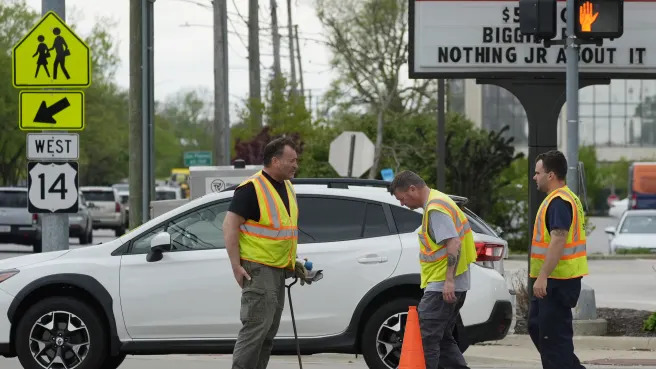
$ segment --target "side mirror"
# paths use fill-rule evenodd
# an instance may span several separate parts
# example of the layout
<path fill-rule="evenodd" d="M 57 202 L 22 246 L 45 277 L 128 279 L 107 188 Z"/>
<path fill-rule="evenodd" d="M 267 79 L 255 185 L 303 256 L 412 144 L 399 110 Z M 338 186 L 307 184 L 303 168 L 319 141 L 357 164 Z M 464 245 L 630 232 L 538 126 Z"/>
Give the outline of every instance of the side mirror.
<path fill-rule="evenodd" d="M 610 234 L 608 235 L 612 235 L 614 236 L 616 232 L 615 229 L 615 227 L 609 227 L 605 228 L 605 233 Z"/>
<path fill-rule="evenodd" d="M 171 238 L 169 232 L 161 232 L 154 236 L 151 241 L 150 250 L 147 256 L 147 262 L 155 262 L 161 260 L 163 256 L 163 251 L 171 251 Z"/>

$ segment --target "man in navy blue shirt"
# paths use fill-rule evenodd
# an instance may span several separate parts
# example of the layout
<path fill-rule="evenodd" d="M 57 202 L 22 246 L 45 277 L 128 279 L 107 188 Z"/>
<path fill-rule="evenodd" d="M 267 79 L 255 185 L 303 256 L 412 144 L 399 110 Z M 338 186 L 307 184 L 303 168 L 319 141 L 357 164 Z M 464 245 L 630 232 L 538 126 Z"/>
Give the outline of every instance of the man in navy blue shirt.
<path fill-rule="evenodd" d="M 548 194 L 538 210 L 535 229 L 532 240 L 530 274 L 533 284 L 528 321 L 529 334 L 540 354 L 542 363 L 544 369 L 584 369 L 574 352 L 572 318 L 571 309 L 576 306 L 581 288 L 581 277 L 587 273 L 587 259 L 585 249 L 584 213 L 579 199 L 565 184 L 567 169 L 567 160 L 561 152 L 553 150 L 539 155 L 536 160 L 534 177 L 538 190 Z"/>

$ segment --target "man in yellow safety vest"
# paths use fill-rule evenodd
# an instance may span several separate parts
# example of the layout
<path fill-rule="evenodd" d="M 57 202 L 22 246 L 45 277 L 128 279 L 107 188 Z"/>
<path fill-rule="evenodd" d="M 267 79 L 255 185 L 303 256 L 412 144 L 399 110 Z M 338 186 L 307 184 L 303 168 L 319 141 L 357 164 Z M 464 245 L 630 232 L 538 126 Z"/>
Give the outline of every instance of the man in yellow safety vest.
<path fill-rule="evenodd" d="M 290 181 L 298 169 L 296 148 L 293 141 L 287 138 L 281 138 L 272 141 L 265 147 L 263 157 L 264 168 L 237 187 L 223 225 L 225 243 L 235 278 L 242 291 L 240 317 L 242 324 L 233 352 L 233 369 L 263 369 L 267 367 L 273 344 L 273 340 L 277 333 L 282 312 L 284 308 L 285 280 L 292 272 L 300 270 L 296 263 L 296 254 L 298 234 L 298 209 L 295 192 Z"/>
<path fill-rule="evenodd" d="M 543 369 L 575 369 L 584 368 L 575 354 L 573 345 L 572 308 L 576 306 L 580 294 L 582 277 L 588 274 L 588 269 L 586 249 L 585 217 L 581 201 L 565 184 L 567 169 L 567 160 L 561 152 L 553 150 L 537 156 L 534 177 L 538 190 L 548 194 L 538 209 L 533 231 L 530 261 L 530 276 L 533 282 L 533 295 L 531 299 L 528 324 L 531 338 L 541 356 Z"/>
<path fill-rule="evenodd" d="M 401 204 L 412 209 L 423 208 L 424 212 L 422 225 L 418 233 L 419 251 L 419 259 L 421 270 L 421 288 L 425 290 L 417 309 L 419 317 L 426 369 L 435 369 L 439 367 L 459 369 L 469 368 L 452 334 L 460 310 L 464 303 L 467 292 L 470 288 L 470 278 L 469 265 L 476 260 L 476 250 L 471 227 L 465 214 L 451 198 L 440 191 L 429 188 L 421 177 L 411 171 L 403 171 L 396 176 L 390 185 L 389 190 Z"/>

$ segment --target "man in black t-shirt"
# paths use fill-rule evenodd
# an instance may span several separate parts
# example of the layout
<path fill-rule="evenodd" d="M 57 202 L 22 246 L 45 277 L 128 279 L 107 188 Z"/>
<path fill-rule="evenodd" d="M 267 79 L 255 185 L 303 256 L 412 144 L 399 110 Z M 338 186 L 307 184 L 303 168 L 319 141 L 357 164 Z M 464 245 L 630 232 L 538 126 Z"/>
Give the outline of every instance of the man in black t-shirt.
<path fill-rule="evenodd" d="M 242 324 L 233 352 L 233 369 L 263 369 L 267 367 L 274 340 L 278 330 L 281 316 L 284 307 L 285 281 L 296 262 L 296 228 L 298 217 L 296 198 L 290 181 L 297 170 L 297 155 L 294 143 L 290 139 L 281 138 L 272 141 L 265 147 L 263 160 L 264 168 L 236 189 L 223 225 L 225 243 L 235 279 L 242 290 L 240 317 Z"/>

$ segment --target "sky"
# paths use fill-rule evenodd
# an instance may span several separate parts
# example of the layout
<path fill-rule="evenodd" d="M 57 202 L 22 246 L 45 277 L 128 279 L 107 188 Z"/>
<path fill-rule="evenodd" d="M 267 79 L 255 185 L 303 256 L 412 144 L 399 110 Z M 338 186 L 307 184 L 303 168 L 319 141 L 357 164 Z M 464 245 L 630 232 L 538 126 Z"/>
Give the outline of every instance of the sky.
<path fill-rule="evenodd" d="M 174 97 L 177 92 L 199 89 L 207 94 L 206 101 L 213 101 L 213 14 L 211 0 L 155 0 L 154 5 L 155 20 L 154 41 L 155 101 L 164 101 Z M 303 77 L 306 96 L 311 92 L 314 106 L 318 96 L 325 92 L 336 75 L 329 67 L 330 52 L 322 41 L 323 28 L 316 15 L 314 0 L 292 0 L 292 24 L 298 24 Z M 116 24 L 113 34 L 121 62 L 115 77 L 118 84 L 127 89 L 129 85 L 129 0 L 66 0 L 66 23 L 75 24 L 78 36 L 85 38 L 99 18 L 108 18 Z M 243 99 L 247 98 L 249 90 L 247 49 L 248 41 L 248 0 L 227 0 L 228 7 L 229 85 L 231 112 L 230 122 L 236 122 L 236 108 L 243 106 Z M 259 20 L 260 28 L 260 54 L 262 86 L 264 86 L 272 69 L 273 61 L 270 0 L 260 0 Z M 277 17 L 281 35 L 281 66 L 284 73 L 289 73 L 290 67 L 287 25 L 287 0 L 277 0 L 278 6 Z M 28 6 L 40 13 L 42 0 L 25 0 Z M 297 63 L 296 70 L 297 77 L 299 72 Z"/>

